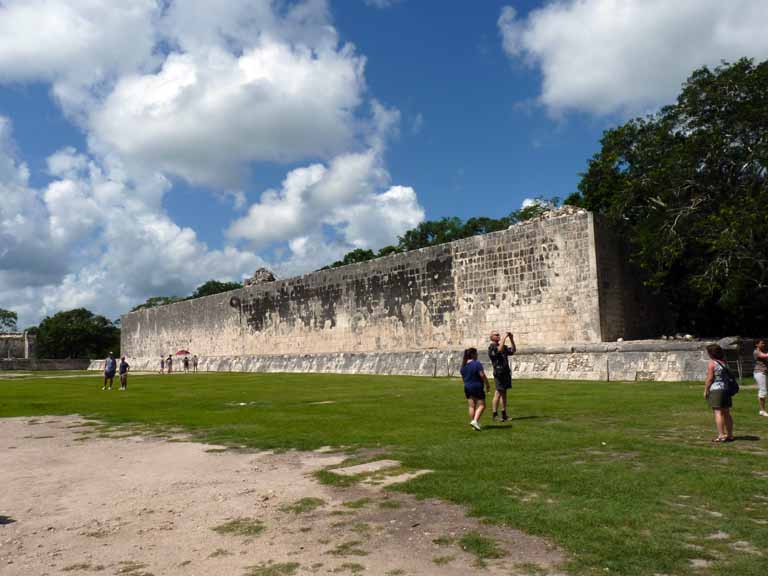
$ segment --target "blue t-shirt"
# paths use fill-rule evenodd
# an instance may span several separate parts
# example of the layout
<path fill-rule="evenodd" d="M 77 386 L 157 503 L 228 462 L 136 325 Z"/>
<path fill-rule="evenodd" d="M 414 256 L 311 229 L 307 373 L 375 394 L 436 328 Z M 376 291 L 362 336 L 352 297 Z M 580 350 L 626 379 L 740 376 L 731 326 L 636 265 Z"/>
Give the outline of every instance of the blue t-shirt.
<path fill-rule="evenodd" d="M 129 364 L 125 361 L 121 361 L 119 365 L 119 373 L 121 374 L 125 374 L 127 373 L 129 368 Z"/>
<path fill-rule="evenodd" d="M 107 358 L 105 364 L 105 372 L 108 373 L 114 373 L 116 370 L 116 360 L 113 358 Z"/>
<path fill-rule="evenodd" d="M 484 371 L 483 365 L 478 360 L 474 360 L 469 362 L 461 368 L 461 373 L 465 386 L 475 386 L 479 385 L 482 386 L 483 382 L 480 373 Z"/>

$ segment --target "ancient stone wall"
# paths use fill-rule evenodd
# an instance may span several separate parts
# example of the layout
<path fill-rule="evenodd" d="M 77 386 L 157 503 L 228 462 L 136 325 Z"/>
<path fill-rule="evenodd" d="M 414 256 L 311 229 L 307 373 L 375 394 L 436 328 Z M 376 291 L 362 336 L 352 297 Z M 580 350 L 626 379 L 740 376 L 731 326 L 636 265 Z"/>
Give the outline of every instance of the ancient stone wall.
<path fill-rule="evenodd" d="M 484 343 L 490 330 L 512 330 L 520 347 L 596 341 L 625 335 L 623 316 L 602 314 L 602 310 L 610 310 L 615 293 L 599 294 L 596 228 L 593 216 L 585 211 L 570 211 L 511 227 L 503 231 L 367 262 L 249 287 L 221 294 L 127 314 L 122 319 L 122 351 L 131 358 L 155 358 L 184 348 L 205 357 L 456 349 Z"/>
<path fill-rule="evenodd" d="M 69 370 L 89 370 L 92 363 L 89 359 L 42 359 L 32 358 L 26 359 L 20 358 L 18 359 L 0 359 L 0 371 L 47 371 L 54 370 L 58 371 Z M 103 370 L 103 366 L 99 370 Z"/>
<path fill-rule="evenodd" d="M 22 359 L 34 356 L 35 336 L 25 333 L 0 333 L 0 359 Z"/>
<path fill-rule="evenodd" d="M 541 379 L 635 381 L 702 381 L 706 373 L 707 359 L 704 349 L 706 343 L 692 342 L 643 341 L 645 342 L 598 343 L 575 346 L 541 347 L 522 349 L 509 360 L 514 379 Z M 254 356 L 203 356 L 199 358 L 199 370 L 212 372 L 319 373 L 402 375 L 433 377 L 459 377 L 462 350 L 426 350 L 418 351 L 264 355 Z M 130 359 L 132 371 L 159 371 L 159 358 Z M 104 360 L 91 362 L 90 370 L 104 370 Z M 484 348 L 480 353 L 483 363 L 489 362 Z M 180 363 L 175 363 L 175 372 L 180 371 Z"/>

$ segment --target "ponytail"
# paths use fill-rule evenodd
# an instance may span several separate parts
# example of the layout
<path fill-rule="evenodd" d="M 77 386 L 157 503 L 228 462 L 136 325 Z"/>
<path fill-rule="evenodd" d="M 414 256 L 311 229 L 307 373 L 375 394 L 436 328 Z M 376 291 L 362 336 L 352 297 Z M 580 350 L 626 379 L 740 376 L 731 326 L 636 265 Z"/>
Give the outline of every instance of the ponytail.
<path fill-rule="evenodd" d="M 464 350 L 462 364 L 462 369 L 469 361 L 477 359 L 478 352 L 476 348 L 469 348 Z"/>

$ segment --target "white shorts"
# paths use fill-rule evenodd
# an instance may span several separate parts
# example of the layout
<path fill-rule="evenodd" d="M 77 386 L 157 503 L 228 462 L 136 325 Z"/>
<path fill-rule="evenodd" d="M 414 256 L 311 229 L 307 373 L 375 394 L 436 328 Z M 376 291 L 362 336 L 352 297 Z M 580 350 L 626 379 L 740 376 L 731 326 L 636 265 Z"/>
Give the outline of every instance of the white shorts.
<path fill-rule="evenodd" d="M 758 387 L 758 398 L 766 398 L 768 395 L 767 377 L 766 373 L 754 372 L 754 377 Z"/>

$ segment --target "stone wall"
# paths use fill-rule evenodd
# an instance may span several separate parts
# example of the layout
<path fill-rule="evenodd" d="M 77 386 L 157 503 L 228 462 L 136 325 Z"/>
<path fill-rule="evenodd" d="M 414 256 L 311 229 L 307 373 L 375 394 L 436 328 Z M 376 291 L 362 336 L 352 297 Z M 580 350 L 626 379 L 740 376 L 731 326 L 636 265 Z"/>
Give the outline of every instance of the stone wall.
<path fill-rule="evenodd" d="M 577 211 L 516 225 L 508 230 L 357 264 L 128 314 L 122 317 L 122 352 L 133 358 L 156 358 L 185 348 L 201 356 L 249 356 L 457 349 L 482 343 L 491 329 L 512 330 L 521 347 L 582 342 L 595 342 L 625 336 L 626 317 L 606 313 L 617 296 L 615 292 L 600 293 L 596 235 L 602 233 L 589 212 Z M 605 244 L 600 254 L 609 254 L 612 246 Z M 644 335 L 633 330 L 632 337 Z M 623 287 L 631 282 L 622 278 Z"/>
<path fill-rule="evenodd" d="M 21 333 L 0 333 L 0 359 L 29 358 L 34 356 L 35 337 L 25 332 Z"/>
<path fill-rule="evenodd" d="M 599 343 L 576 346 L 523 349 L 509 360 L 514 378 L 541 379 L 632 381 L 700 381 L 705 377 L 707 362 L 703 343 L 647 341 L 603 344 Z M 212 372 L 313 373 L 327 373 L 405 375 L 436 377 L 458 377 L 462 354 L 461 350 L 429 350 L 423 351 L 269 355 L 261 356 L 204 356 L 199 358 L 199 370 Z M 130 359 L 132 371 L 159 371 L 159 358 Z M 103 370 L 104 360 L 91 362 L 90 370 Z M 481 360 L 489 366 L 484 346 L 481 352 Z M 179 371 L 181 363 L 175 362 L 175 371 Z"/>
<path fill-rule="evenodd" d="M 25 371 L 69 370 L 85 370 L 90 368 L 91 361 L 87 359 L 41 359 L 32 358 L 28 359 L 0 359 L 0 370 Z"/>

